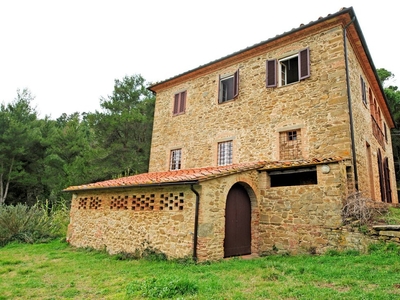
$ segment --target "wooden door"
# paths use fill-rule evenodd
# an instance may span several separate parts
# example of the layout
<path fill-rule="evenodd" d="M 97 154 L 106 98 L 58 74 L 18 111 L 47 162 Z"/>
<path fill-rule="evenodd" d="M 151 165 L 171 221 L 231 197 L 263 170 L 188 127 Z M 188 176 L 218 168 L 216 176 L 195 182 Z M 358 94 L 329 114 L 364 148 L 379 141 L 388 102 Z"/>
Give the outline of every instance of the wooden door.
<path fill-rule="evenodd" d="M 224 252 L 224 257 L 237 256 L 251 253 L 251 206 L 250 199 L 244 187 L 239 184 L 235 184 L 228 193 L 226 204 L 225 219 L 225 229 Z"/>

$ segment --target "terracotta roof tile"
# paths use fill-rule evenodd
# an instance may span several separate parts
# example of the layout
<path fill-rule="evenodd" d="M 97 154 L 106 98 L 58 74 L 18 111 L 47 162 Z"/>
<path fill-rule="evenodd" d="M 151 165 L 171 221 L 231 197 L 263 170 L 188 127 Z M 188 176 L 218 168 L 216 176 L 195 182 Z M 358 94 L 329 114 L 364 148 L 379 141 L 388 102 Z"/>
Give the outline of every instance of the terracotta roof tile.
<path fill-rule="evenodd" d="M 65 189 L 66 192 L 82 190 L 101 189 L 153 185 L 176 184 L 188 182 L 199 182 L 219 177 L 256 169 L 263 170 L 280 169 L 285 168 L 319 164 L 346 160 L 346 159 L 339 157 L 332 158 L 314 159 L 290 161 L 264 161 L 235 164 L 225 166 L 209 167 L 186 169 L 162 172 L 156 172 L 146 173 L 110 180 L 93 183 L 77 186 L 71 186 Z"/>

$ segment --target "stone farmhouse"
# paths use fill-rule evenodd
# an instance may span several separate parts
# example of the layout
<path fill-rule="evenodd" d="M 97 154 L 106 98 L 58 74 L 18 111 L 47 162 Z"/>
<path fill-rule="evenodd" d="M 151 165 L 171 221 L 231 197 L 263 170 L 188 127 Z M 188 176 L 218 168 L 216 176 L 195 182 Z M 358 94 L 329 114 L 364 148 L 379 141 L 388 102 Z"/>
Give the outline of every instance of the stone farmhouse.
<path fill-rule="evenodd" d="M 398 203 L 390 131 L 394 123 L 371 57 L 353 8 L 343 8 L 338 12 L 319 19 L 267 40 L 148 87 L 156 94 L 156 101 L 149 173 L 66 188 L 73 195 L 67 240 L 74 246 L 106 249 L 109 253 L 132 252 L 149 247 L 161 251 L 171 258 L 190 257 L 199 260 L 217 260 L 226 257 L 265 253 L 273 250 L 300 253 L 312 250 L 318 253 L 343 247 L 343 237 L 337 233 L 342 224 L 341 212 L 347 197 L 356 191 L 378 203 Z"/>

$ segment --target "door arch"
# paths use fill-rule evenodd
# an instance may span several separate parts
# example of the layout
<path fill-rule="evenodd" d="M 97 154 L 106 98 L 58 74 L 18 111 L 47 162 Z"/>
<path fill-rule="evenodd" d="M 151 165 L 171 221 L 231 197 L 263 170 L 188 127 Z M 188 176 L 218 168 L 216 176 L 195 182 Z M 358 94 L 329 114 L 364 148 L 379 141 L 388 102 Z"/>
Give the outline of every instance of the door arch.
<path fill-rule="evenodd" d="M 225 215 L 225 229 L 224 252 L 224 257 L 228 257 L 249 254 L 251 253 L 251 203 L 250 198 L 245 188 L 242 185 L 238 184 L 233 185 L 227 196 Z"/>

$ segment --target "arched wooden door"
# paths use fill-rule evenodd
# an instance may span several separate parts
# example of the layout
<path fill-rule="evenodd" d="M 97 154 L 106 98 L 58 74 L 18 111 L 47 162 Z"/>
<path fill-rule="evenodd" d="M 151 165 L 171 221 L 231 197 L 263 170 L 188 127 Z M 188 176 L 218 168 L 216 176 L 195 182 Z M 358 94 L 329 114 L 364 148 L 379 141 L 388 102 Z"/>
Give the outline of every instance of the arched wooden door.
<path fill-rule="evenodd" d="M 244 187 L 239 184 L 235 184 L 228 193 L 226 204 L 225 219 L 225 229 L 224 252 L 224 257 L 237 256 L 251 253 L 251 203 L 247 192 Z"/>

